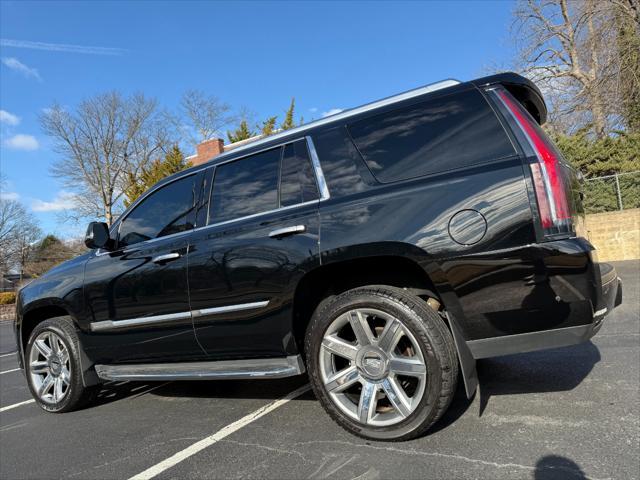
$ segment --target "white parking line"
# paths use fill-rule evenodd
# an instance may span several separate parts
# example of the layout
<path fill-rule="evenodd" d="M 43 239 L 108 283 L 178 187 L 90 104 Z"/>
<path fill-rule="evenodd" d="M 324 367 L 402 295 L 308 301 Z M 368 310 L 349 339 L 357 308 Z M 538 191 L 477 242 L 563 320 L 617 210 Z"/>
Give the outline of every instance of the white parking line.
<path fill-rule="evenodd" d="M 0 408 L 0 413 L 11 409 L 19 407 L 26 404 L 35 403 L 35 399 L 30 399 L 32 400 L 28 400 L 14 404 L 4 407 Z"/>
<path fill-rule="evenodd" d="M 214 444 L 247 425 L 255 421 L 287 403 L 291 400 L 301 395 L 309 390 L 310 386 L 307 384 L 291 392 L 281 399 L 275 400 L 257 410 L 226 426 L 212 435 L 197 442 L 161 462 L 130 478 L 129 480 L 146 480 L 150 479 L 210 446 Z"/>
<path fill-rule="evenodd" d="M 0 376 L 2 374 L 18 371 L 21 369 L 19 368 L 14 368 L 16 369 L 12 369 L 0 372 Z"/>
<path fill-rule="evenodd" d="M 12 352 L 0 355 L 0 359 L 1 358 L 9 356 L 14 355 L 18 352 L 13 351 L 15 352 Z"/>

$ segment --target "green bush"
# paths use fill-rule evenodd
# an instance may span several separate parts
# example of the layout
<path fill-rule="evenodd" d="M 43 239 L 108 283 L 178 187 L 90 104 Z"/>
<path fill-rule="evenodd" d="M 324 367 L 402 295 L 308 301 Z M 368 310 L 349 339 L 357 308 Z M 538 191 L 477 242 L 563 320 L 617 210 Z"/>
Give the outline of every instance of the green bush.
<path fill-rule="evenodd" d="M 16 300 L 16 294 L 13 292 L 0 292 L 0 305 L 14 304 Z"/>
<path fill-rule="evenodd" d="M 593 139 L 583 132 L 570 136 L 555 136 L 554 141 L 567 160 L 584 174 L 586 180 L 584 184 L 584 208 L 586 213 L 597 213 L 620 209 L 615 177 L 599 178 L 605 176 L 619 174 L 618 178 L 622 208 L 640 208 L 640 133 L 628 134 L 621 132 L 616 135 L 607 137 L 603 139 Z"/>

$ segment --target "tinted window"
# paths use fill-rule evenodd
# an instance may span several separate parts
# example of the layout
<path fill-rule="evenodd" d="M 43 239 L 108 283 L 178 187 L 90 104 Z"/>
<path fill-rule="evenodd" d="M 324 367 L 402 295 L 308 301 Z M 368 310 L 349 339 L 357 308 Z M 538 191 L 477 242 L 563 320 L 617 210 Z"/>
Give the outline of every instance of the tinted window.
<path fill-rule="evenodd" d="M 331 196 L 339 197 L 364 191 L 368 188 L 364 181 L 360 170 L 368 171 L 366 167 L 362 164 L 362 160 L 349 135 L 346 128 L 334 128 L 313 136 L 313 140 L 320 159 L 323 173 L 327 181 Z M 356 166 L 361 163 L 361 167 Z"/>
<path fill-rule="evenodd" d="M 393 111 L 357 122 L 349 126 L 350 133 L 370 169 L 379 181 L 386 182 L 409 178 L 484 162 L 513 154 L 515 150 L 487 102 L 477 90 L 471 90 L 462 93 L 445 96 Z"/>
<path fill-rule="evenodd" d="M 119 230 L 119 246 L 127 246 L 143 241 L 184 231 L 193 228 L 194 216 L 194 186 L 195 176 L 192 175 L 173 182 L 161 188 L 147 197 L 128 214 L 121 224 Z"/>
<path fill-rule="evenodd" d="M 281 147 L 222 165 L 216 168 L 210 208 L 209 223 L 216 223 L 278 208 L 278 177 Z"/>
<path fill-rule="evenodd" d="M 280 194 L 280 206 L 288 206 L 318 199 L 318 192 L 314 174 L 305 141 L 299 141 L 285 146 L 281 167 Z"/>

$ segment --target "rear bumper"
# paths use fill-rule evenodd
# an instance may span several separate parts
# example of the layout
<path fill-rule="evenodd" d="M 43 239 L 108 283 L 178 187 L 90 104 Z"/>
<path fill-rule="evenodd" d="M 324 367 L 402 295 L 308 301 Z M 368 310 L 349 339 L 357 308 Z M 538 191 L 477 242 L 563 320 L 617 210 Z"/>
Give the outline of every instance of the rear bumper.
<path fill-rule="evenodd" d="M 593 308 L 591 322 L 580 325 L 511 335 L 467 341 L 466 343 L 474 359 L 479 359 L 574 345 L 585 342 L 592 338 L 602 327 L 604 318 L 616 307 L 622 303 L 622 283 L 613 265 L 602 263 L 593 263 L 593 271 L 596 275 L 594 280 L 596 293 L 592 301 Z"/>
<path fill-rule="evenodd" d="M 600 301 L 594 314 L 594 321 L 600 321 L 616 307 L 622 303 L 622 282 L 618 276 L 616 270 L 611 264 L 601 263 L 598 266 L 600 271 L 601 287 L 601 296 Z"/>

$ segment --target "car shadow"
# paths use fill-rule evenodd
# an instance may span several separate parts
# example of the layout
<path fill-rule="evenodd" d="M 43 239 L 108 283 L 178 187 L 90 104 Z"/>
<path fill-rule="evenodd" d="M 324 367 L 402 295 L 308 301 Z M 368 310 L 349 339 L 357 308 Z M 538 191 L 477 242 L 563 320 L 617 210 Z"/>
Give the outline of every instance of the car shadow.
<path fill-rule="evenodd" d="M 189 381 L 174 381 L 149 393 L 152 395 L 170 397 L 212 398 L 229 399 L 258 399 L 269 400 L 282 398 L 294 390 L 308 383 L 308 379 L 306 375 L 280 379 L 241 380 Z M 306 400 L 315 400 L 313 394 L 306 393 L 296 398 Z"/>
<path fill-rule="evenodd" d="M 129 398 L 134 398 L 145 394 L 156 387 L 162 384 L 150 382 L 105 382 L 102 386 L 94 401 L 84 407 L 87 408 L 91 408 L 107 404 Z"/>
<path fill-rule="evenodd" d="M 566 391 L 573 390 L 583 381 L 601 359 L 600 350 L 590 341 L 578 345 L 534 352 L 480 360 L 476 363 L 480 387 L 480 416 L 484 412 L 492 396 Z"/>
<path fill-rule="evenodd" d="M 579 465 L 571 459 L 557 455 L 546 455 L 538 460 L 535 465 L 534 480 L 582 480 L 588 478 Z"/>
<path fill-rule="evenodd" d="M 150 382 L 126 381 L 111 381 L 103 384 L 95 400 L 84 408 L 91 408 L 126 399 L 134 398 L 146 394 L 165 397 L 240 399 L 259 399 L 270 400 L 280 398 L 308 382 L 307 375 L 282 379 L 249 381 L 239 380 L 194 381 Z M 316 400 L 312 392 L 307 392 L 297 397 L 297 400 Z"/>
<path fill-rule="evenodd" d="M 450 407 L 436 424 L 427 433 L 432 434 L 444 429 L 460 418 L 469 408 L 478 394 L 480 402 L 479 417 L 483 414 L 492 396 L 567 391 L 574 389 L 584 380 L 601 358 L 598 348 L 590 341 L 579 345 L 486 359 L 476 361 L 479 384 L 478 391 L 471 399 L 467 399 L 461 376 L 459 377 L 458 386 Z"/>
<path fill-rule="evenodd" d="M 579 345 L 535 352 L 478 360 L 477 367 L 479 381 L 480 417 L 485 410 L 492 396 L 567 391 L 577 387 L 586 377 L 601 358 L 598 348 L 591 341 Z M 281 379 L 245 381 L 241 380 L 151 382 L 109 382 L 104 384 L 93 406 L 101 405 L 124 399 L 147 394 L 166 397 L 181 397 L 235 399 L 258 399 L 271 400 L 280 398 L 309 382 L 306 375 Z M 432 434 L 445 429 L 464 415 L 474 401 L 475 396 L 467 400 L 462 379 L 459 377 L 457 388 L 450 406 L 442 417 L 428 432 Z M 297 397 L 297 400 L 317 400 L 311 390 Z"/>

